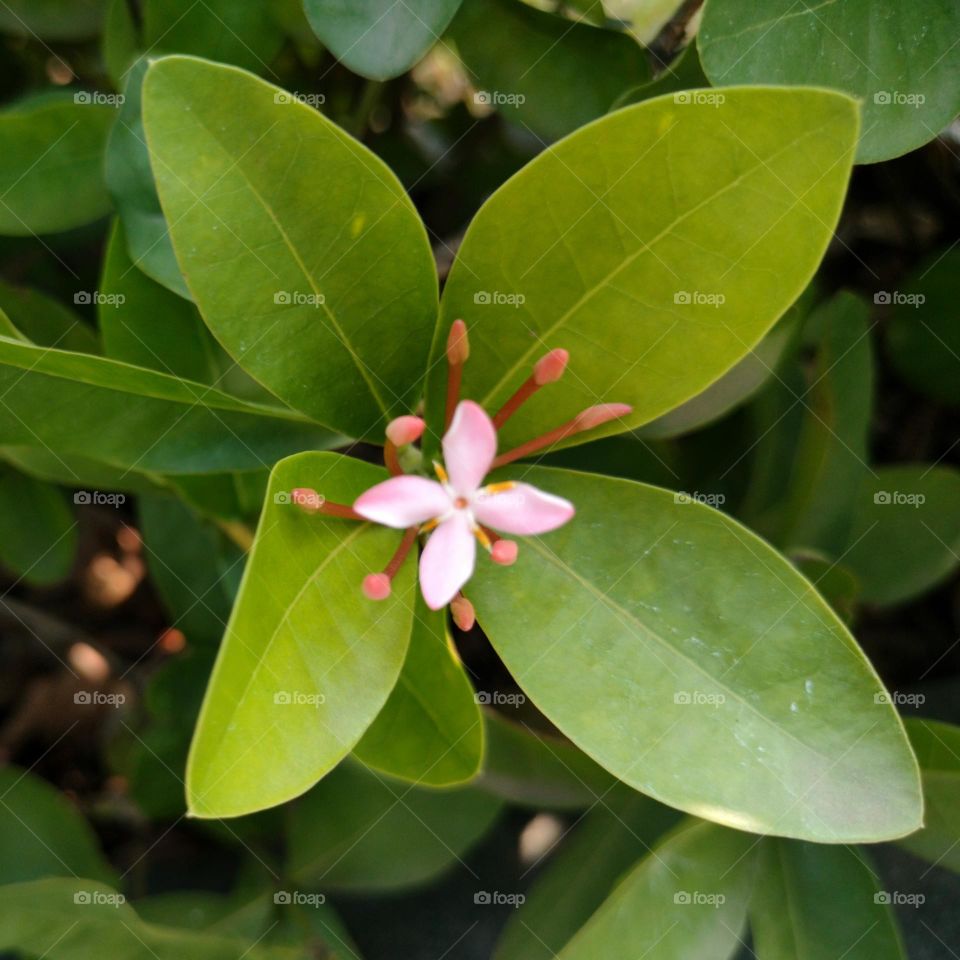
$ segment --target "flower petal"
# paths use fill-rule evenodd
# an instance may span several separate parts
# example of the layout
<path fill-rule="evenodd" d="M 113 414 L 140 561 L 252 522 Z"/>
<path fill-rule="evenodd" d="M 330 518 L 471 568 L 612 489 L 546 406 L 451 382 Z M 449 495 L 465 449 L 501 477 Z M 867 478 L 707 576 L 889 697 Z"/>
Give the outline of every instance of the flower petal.
<path fill-rule="evenodd" d="M 562 498 L 543 492 L 528 484 L 516 483 L 511 489 L 488 494 L 481 491 L 476 495 L 472 503 L 472 509 L 475 517 L 481 523 L 507 533 L 522 535 L 533 535 L 547 532 L 561 526 L 573 517 L 575 510 L 573 504 Z"/>
<path fill-rule="evenodd" d="M 420 558 L 419 574 L 422 593 L 427 604 L 432 609 L 437 610 L 448 604 L 472 575 L 475 563 L 476 542 L 468 516 L 464 511 L 457 511 L 436 528 L 430 536 Z"/>
<path fill-rule="evenodd" d="M 394 477 L 376 485 L 363 493 L 354 504 L 354 510 L 366 519 L 395 528 L 406 528 L 443 515 L 451 509 L 450 497 L 439 483 L 422 477 L 410 475 Z"/>
<path fill-rule="evenodd" d="M 497 434 L 491 419 L 479 405 L 472 401 L 462 401 L 457 407 L 449 428 L 442 441 L 445 467 L 453 487 L 461 496 L 469 496 L 478 488 L 492 464 L 497 448 Z"/>

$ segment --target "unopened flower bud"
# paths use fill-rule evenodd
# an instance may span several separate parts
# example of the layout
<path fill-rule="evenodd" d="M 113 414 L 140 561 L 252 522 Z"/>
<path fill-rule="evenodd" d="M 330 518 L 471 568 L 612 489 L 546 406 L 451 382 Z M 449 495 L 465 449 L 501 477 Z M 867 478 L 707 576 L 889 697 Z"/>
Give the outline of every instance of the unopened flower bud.
<path fill-rule="evenodd" d="M 576 430 L 581 431 L 592 429 L 612 420 L 624 417 L 632 412 L 632 407 L 626 404 L 614 403 L 595 405 L 583 411 L 575 418 Z"/>
<path fill-rule="evenodd" d="M 563 374 L 569 359 L 569 353 L 563 349 L 553 349 L 542 358 L 534 365 L 533 378 L 536 385 L 541 386 L 559 380 Z"/>
<path fill-rule="evenodd" d="M 386 436 L 389 441 L 398 447 L 414 442 L 421 437 L 425 429 L 425 420 L 416 416 L 406 415 L 395 418 L 386 426 Z"/>
<path fill-rule="evenodd" d="M 391 584 L 390 577 L 384 573 L 372 573 L 365 577 L 362 584 L 362 589 L 365 596 L 369 599 L 377 601 L 386 599 L 391 594 Z"/>
<path fill-rule="evenodd" d="M 510 566 L 516 561 L 518 553 L 518 546 L 516 542 L 504 539 L 498 539 L 493 545 L 491 551 L 491 557 L 493 561 L 499 565 Z"/>
<path fill-rule="evenodd" d="M 465 632 L 471 630 L 476 621 L 475 609 L 470 601 L 461 594 L 455 597 L 450 604 L 451 614 L 454 622 L 459 629 Z"/>
<path fill-rule="evenodd" d="M 453 322 L 447 339 L 446 352 L 448 362 L 452 365 L 463 365 L 469 357 L 469 341 L 465 322 L 460 318 Z"/>

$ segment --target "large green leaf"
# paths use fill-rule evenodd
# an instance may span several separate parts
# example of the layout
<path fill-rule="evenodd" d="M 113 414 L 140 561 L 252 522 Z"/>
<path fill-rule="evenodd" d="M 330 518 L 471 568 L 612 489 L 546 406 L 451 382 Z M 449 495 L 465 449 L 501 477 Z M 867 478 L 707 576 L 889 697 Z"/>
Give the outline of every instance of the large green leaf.
<path fill-rule="evenodd" d="M 8 766 L 0 769 L 0 884 L 16 883 L 51 876 L 85 876 L 97 881 L 112 882 L 115 876 L 100 851 L 93 831 L 74 805 L 46 782 L 27 771 Z M 0 947 L 9 945 L 0 941 Z"/>
<path fill-rule="evenodd" d="M 579 23 L 536 9 L 518 0 L 466 0 L 448 32 L 479 89 L 476 102 L 499 109 L 504 117 L 522 124 L 539 136 L 552 141 L 605 114 L 620 93 L 650 79 L 650 70 L 644 53 L 632 38 L 617 32 Z"/>
<path fill-rule="evenodd" d="M 293 806 L 288 829 L 289 875 L 297 882 L 323 890 L 388 890 L 424 883 L 462 862 L 471 847 L 485 834 L 502 809 L 501 801 L 472 788 L 445 790 L 422 789 L 346 762 Z"/>
<path fill-rule="evenodd" d="M 563 384 L 541 391 L 503 429 L 506 445 L 550 428 L 601 400 L 632 403 L 634 413 L 601 429 L 612 434 L 646 423 L 699 393 L 748 353 L 804 289 L 827 246 L 844 197 L 857 130 L 856 105 L 848 98 L 823 91 L 743 88 L 725 91 L 722 103 L 657 98 L 610 114 L 545 151 L 490 198 L 471 223 L 445 288 L 436 351 L 454 318 L 465 317 L 471 334 L 471 355 L 464 374 L 465 393 L 494 410 L 527 378 L 531 366 L 548 348 L 567 347 L 572 357 Z M 430 383 L 433 413 L 441 400 L 442 363 Z"/>
<path fill-rule="evenodd" d="M 874 475 L 866 476 L 856 489 L 853 500 L 849 544 L 843 552 L 843 562 L 859 577 L 864 601 L 878 606 L 903 602 L 928 590 L 945 579 L 960 563 L 960 472 L 951 467 L 917 464 L 878 468 Z"/>
<path fill-rule="evenodd" d="M 925 803 L 925 820 L 923 829 L 900 840 L 898 844 L 934 864 L 960 873 L 960 744 L 960 727 L 932 720 L 910 718 L 905 724 L 920 765 Z"/>
<path fill-rule="evenodd" d="M 399 532 L 359 522 L 308 515 L 290 501 L 290 490 L 309 485 L 333 502 L 352 503 L 362 491 L 385 478 L 383 469 L 336 454 L 307 453 L 284 459 L 274 468 L 257 534 L 204 703 L 188 762 L 187 795 L 192 814 L 205 817 L 235 816 L 269 807 L 301 794 L 332 769 L 352 749 L 383 706 L 401 671 L 413 622 L 414 561 L 408 560 L 395 579 L 392 597 L 379 604 L 365 598 L 360 588 L 364 575 L 384 567 L 401 538 Z"/>
<path fill-rule="evenodd" d="M 681 830 L 658 846 L 618 883 L 614 891 L 579 932 L 557 956 L 557 960 L 630 960 L 641 957 L 649 960 L 715 960 L 732 955 L 741 942 L 754 866 L 751 849 L 756 840 L 748 835 L 701 823 Z"/>
<path fill-rule="evenodd" d="M 427 786 L 442 786 L 465 782 L 478 772 L 483 758 L 484 744 L 483 722 L 469 679 L 446 632 L 445 611 L 429 611 L 419 594 L 416 601 L 413 627 L 404 665 L 393 691 L 380 713 L 355 748 L 354 754 L 365 764 L 387 774 Z"/>
<path fill-rule="evenodd" d="M 870 0 L 774 0 L 760 5 L 751 0 L 709 0 L 697 38 L 704 68 L 713 85 L 750 83 L 823 86 L 838 89 L 863 100 L 863 128 L 858 155 L 859 162 L 873 162 L 898 156 L 933 139 L 960 111 L 960 48 L 955 41 L 960 31 L 960 7 L 952 0 L 913 0 L 907 3 L 875 3 Z"/>
<path fill-rule="evenodd" d="M 662 833 L 675 825 L 681 814 L 634 792 L 621 789 L 603 797 L 575 828 L 533 884 L 523 905 L 508 921 L 497 947 L 494 960 L 552 960 L 609 896 L 626 871 L 649 852 Z"/>
<path fill-rule="evenodd" d="M 118 466 L 165 473 L 203 473 L 261 468 L 296 450 L 329 444 L 334 438 L 324 430 L 281 409 L 244 402 L 210 387 L 99 357 L 46 349 L 0 337 L 0 443 L 7 445 L 44 445 L 55 451 L 93 458 Z"/>
<path fill-rule="evenodd" d="M 153 63 L 144 82 L 144 121 L 162 205 L 169 221 L 177 259 L 204 319 L 224 346 L 249 373 L 292 406 L 349 435 L 382 440 L 386 419 L 409 411 L 419 393 L 436 307 L 436 275 L 424 228 L 397 179 L 381 161 L 319 113 L 274 87 L 240 70 L 185 57 L 171 57 Z"/>
<path fill-rule="evenodd" d="M 304 0 L 304 9 L 311 27 L 330 52 L 354 72 L 375 80 L 386 80 L 403 73 L 413 66 L 441 36 L 460 5 L 461 0 L 422 0 L 412 6 L 395 0 Z"/>
<path fill-rule="evenodd" d="M 901 960 L 905 957 L 894 922 L 890 894 L 880 889 L 876 875 L 861 853 L 847 846 L 815 844 L 767 838 L 761 842 L 755 888 L 750 907 L 750 917 L 756 960 L 838 960 Z"/>
<path fill-rule="evenodd" d="M 104 144 L 116 110 L 111 106 L 93 102 L 80 103 L 58 96 L 21 103 L 0 112 L 0 234 L 22 236 L 62 231 L 94 221 L 108 212 L 110 203 L 102 177 Z"/>
<path fill-rule="evenodd" d="M 898 718 L 872 668 L 842 623 L 793 567 L 755 535 L 712 507 L 643 484 L 551 469 L 505 471 L 575 503 L 578 513 L 570 523 L 545 538 L 526 541 L 515 566 L 506 570 L 482 563 L 469 588 L 483 628 L 515 678 L 534 703 L 577 745 L 626 783 L 672 806 L 741 829 L 829 842 L 889 839 L 917 829 L 922 815 L 917 767 Z"/>

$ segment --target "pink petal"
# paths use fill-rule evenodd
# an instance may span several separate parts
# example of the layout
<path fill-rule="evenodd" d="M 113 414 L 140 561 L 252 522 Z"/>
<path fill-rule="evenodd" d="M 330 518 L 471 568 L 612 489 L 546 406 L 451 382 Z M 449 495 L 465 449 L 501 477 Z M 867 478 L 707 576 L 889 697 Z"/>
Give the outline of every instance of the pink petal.
<path fill-rule="evenodd" d="M 569 501 L 541 491 L 529 484 L 517 483 L 512 489 L 492 494 L 479 493 L 473 501 L 472 508 L 476 519 L 483 524 L 504 532 L 521 535 L 533 535 L 547 532 L 561 526 L 573 517 L 576 509 Z"/>
<path fill-rule="evenodd" d="M 363 518 L 395 528 L 406 528 L 443 515 L 451 509 L 450 497 L 439 483 L 422 477 L 409 475 L 391 478 L 365 491 L 354 503 L 354 508 Z"/>
<path fill-rule="evenodd" d="M 496 429 L 486 412 L 474 401 L 462 401 L 456 408 L 451 424 L 443 440 L 444 464 L 453 487 L 462 496 L 468 496 L 478 488 L 490 468 L 496 453 L 497 443 Z"/>
<path fill-rule="evenodd" d="M 450 602 L 472 575 L 475 563 L 476 541 L 466 514 L 462 511 L 458 511 L 438 526 L 430 536 L 421 555 L 419 571 L 421 589 L 427 605 L 432 609 L 440 609 Z"/>

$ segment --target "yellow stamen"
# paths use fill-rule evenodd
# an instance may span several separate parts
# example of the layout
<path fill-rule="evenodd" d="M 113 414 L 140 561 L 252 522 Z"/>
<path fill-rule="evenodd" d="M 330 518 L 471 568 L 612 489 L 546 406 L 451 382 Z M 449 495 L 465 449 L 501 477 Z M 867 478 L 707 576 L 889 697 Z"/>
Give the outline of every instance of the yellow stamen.
<path fill-rule="evenodd" d="M 472 530 L 475 536 L 481 545 L 488 551 L 492 551 L 492 544 L 490 539 L 481 527 L 476 527 Z"/>
<path fill-rule="evenodd" d="M 430 532 L 438 526 L 440 522 L 440 518 L 435 518 L 428 521 L 421 526 L 419 531 L 421 534 Z"/>
<path fill-rule="evenodd" d="M 487 485 L 483 490 L 484 493 L 488 495 L 494 495 L 500 493 L 509 491 L 513 489 L 517 486 L 517 483 L 512 481 L 506 481 Z"/>
<path fill-rule="evenodd" d="M 449 480 L 448 476 L 443 466 L 438 462 L 434 460 L 433 465 L 436 475 L 442 484 L 448 484 Z"/>

